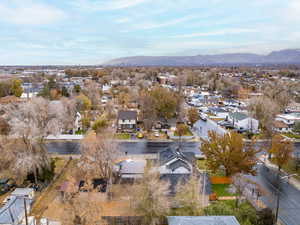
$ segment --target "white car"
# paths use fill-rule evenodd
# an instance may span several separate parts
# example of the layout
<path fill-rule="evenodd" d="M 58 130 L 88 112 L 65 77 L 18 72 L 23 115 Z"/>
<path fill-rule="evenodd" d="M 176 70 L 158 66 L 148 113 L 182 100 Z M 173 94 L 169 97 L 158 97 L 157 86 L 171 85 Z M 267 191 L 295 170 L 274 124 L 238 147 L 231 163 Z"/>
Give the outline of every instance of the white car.
<path fill-rule="evenodd" d="M 160 135 L 158 131 L 155 131 L 154 134 L 155 137 L 159 137 Z"/>

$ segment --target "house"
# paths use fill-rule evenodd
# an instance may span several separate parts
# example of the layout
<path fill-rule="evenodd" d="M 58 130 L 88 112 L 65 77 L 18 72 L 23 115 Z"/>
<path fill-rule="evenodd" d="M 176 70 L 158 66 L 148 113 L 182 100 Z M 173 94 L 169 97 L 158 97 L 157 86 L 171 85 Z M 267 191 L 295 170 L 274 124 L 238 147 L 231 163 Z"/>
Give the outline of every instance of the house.
<path fill-rule="evenodd" d="M 235 112 L 233 113 L 229 113 L 228 120 L 228 121 L 232 123 L 235 128 L 239 130 L 249 131 L 253 133 L 257 133 L 259 130 L 259 121 L 255 119 L 250 117 L 244 113 L 239 112 Z"/>
<path fill-rule="evenodd" d="M 82 117 L 80 113 L 78 112 L 76 112 L 75 122 L 74 127 L 75 125 L 75 132 L 81 130 L 82 130 L 82 120 L 81 122 Z"/>
<path fill-rule="evenodd" d="M 176 187 L 179 182 L 188 182 L 191 175 L 195 172 L 193 167 L 195 159 L 195 154 L 191 152 L 181 152 L 180 150 L 173 147 L 169 147 L 164 150 L 159 152 L 153 161 L 154 161 L 152 170 L 155 172 L 159 172 L 161 180 L 168 181 L 170 184 L 169 191 L 170 189 L 170 195 L 176 194 Z M 147 164 L 147 161 L 144 159 L 126 159 L 116 164 L 114 169 L 119 175 L 122 181 L 126 181 L 131 180 L 138 179 L 142 178 Z"/>
<path fill-rule="evenodd" d="M 281 133 L 291 132 L 292 130 L 291 126 L 280 120 L 275 120 L 273 124 L 274 126 L 274 130 L 277 132 L 281 132 L 279 133 L 283 132 Z"/>
<path fill-rule="evenodd" d="M 294 125 L 297 121 L 300 121 L 300 113 L 290 113 L 286 114 L 280 114 L 276 116 L 276 120 L 281 121 L 290 126 Z"/>
<path fill-rule="evenodd" d="M 118 131 L 123 132 L 135 132 L 137 127 L 137 111 L 131 110 L 126 111 L 122 110 L 118 112 L 117 123 L 117 125 Z"/>
<path fill-rule="evenodd" d="M 209 112 L 215 116 L 216 118 L 227 119 L 229 114 L 230 113 L 223 108 L 219 107 L 210 107 L 209 110 Z"/>
<path fill-rule="evenodd" d="M 25 217 L 25 204 L 28 215 L 30 214 L 32 199 L 27 198 L 23 196 L 12 196 L 8 202 L 1 208 L 0 209 L 0 224 L 7 225 L 24 225 L 26 224 Z M 29 217 L 27 219 L 28 221 L 28 225 L 36 225 L 34 217 Z"/>
<path fill-rule="evenodd" d="M 189 181 L 191 175 L 195 172 L 193 167 L 195 158 L 195 154 L 191 152 L 181 152 L 179 148 L 176 149 L 168 146 L 168 148 L 158 153 L 158 166 L 157 170 L 159 171 L 161 180 L 166 181 L 170 183 L 170 195 L 174 195 L 176 192 L 177 183 L 178 184 L 181 182 L 185 183 Z M 200 195 L 201 190 L 199 190 Z"/>
<path fill-rule="evenodd" d="M 145 166 L 146 168 L 147 161 L 144 159 L 127 159 L 125 160 L 120 162 L 115 165 L 115 171 L 117 171 L 119 173 L 120 177 L 122 180 L 129 179 L 138 179 L 143 177 Z"/>
<path fill-rule="evenodd" d="M 168 216 L 167 218 L 168 222 L 168 225 L 240 225 L 235 216 Z"/>

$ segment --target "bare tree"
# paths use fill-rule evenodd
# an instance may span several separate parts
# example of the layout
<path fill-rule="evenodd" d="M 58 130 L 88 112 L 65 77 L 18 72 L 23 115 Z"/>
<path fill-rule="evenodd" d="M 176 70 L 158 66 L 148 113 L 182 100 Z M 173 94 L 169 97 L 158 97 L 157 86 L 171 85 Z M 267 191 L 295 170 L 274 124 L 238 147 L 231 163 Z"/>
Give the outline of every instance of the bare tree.
<path fill-rule="evenodd" d="M 280 113 L 280 107 L 273 101 L 269 98 L 263 97 L 257 97 L 259 98 L 254 98 L 250 100 L 248 108 L 254 118 L 258 119 L 260 121 L 260 125 L 261 127 L 264 131 L 265 135 L 269 138 L 272 136 L 273 132 L 273 122 L 275 118 L 276 114 Z"/>
<path fill-rule="evenodd" d="M 88 192 L 84 193 L 78 193 L 72 197 L 72 198 L 65 202 L 63 206 L 64 208 L 65 213 L 63 214 L 62 223 L 64 225 L 100 225 L 104 224 L 101 217 L 102 207 L 97 204 L 97 198 L 95 197 L 95 193 L 91 192 Z"/>
<path fill-rule="evenodd" d="M 148 225 L 155 225 L 160 224 L 161 220 L 169 213 L 170 209 L 170 202 L 167 196 L 169 192 L 169 183 L 160 180 L 160 175 L 156 172 L 149 166 L 145 171 L 143 178 L 135 183 L 130 189 L 131 204 L 133 208 L 137 214 L 143 216 L 143 224 Z"/>
<path fill-rule="evenodd" d="M 87 81 L 82 92 L 90 99 L 92 104 L 92 108 L 95 109 L 97 108 L 100 102 L 100 88 L 96 82 L 92 81 Z"/>
<path fill-rule="evenodd" d="M 37 170 L 43 166 L 48 166 L 49 161 L 47 156 L 47 152 L 43 145 L 46 137 L 51 134 L 58 134 L 63 129 L 63 118 L 69 116 L 64 113 L 64 106 L 58 101 L 50 101 L 40 97 L 38 98 L 34 98 L 27 102 L 19 104 L 9 104 L 4 107 L 5 116 L 10 126 L 9 139 L 16 144 L 14 145 L 7 145 L 6 151 L 10 154 L 14 154 L 16 156 L 12 160 L 11 166 L 13 167 L 13 171 L 24 174 L 28 172 L 34 172 L 35 182 L 37 182 Z"/>
<path fill-rule="evenodd" d="M 113 172 L 113 167 L 116 160 L 118 156 L 118 147 L 116 143 L 113 139 L 112 134 L 108 129 L 102 133 L 98 135 L 92 131 L 88 133 L 82 141 L 81 146 L 81 152 L 80 167 L 85 171 L 88 176 L 94 176 L 106 179 L 111 180 Z"/>
<path fill-rule="evenodd" d="M 200 176 L 198 176 L 194 174 L 190 177 L 189 181 L 185 183 L 182 181 L 177 187 L 175 199 L 176 203 L 179 208 L 183 209 L 185 213 L 191 216 L 198 216 L 202 214 L 203 202 L 203 189 L 201 180 Z"/>

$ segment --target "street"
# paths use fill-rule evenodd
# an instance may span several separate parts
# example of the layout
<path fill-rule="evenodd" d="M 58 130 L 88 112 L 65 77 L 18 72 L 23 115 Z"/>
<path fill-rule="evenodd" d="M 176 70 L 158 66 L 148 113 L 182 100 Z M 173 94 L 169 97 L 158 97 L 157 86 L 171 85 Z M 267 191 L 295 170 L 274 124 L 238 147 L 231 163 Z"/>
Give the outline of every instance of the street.
<path fill-rule="evenodd" d="M 285 181 L 281 180 L 279 185 L 280 189 L 279 193 L 280 197 L 279 212 L 279 217 L 282 222 L 287 225 L 300 225 L 300 191 Z M 277 189 L 276 186 L 276 172 L 268 168 L 263 165 L 258 165 L 258 171 L 257 176 L 247 176 L 258 184 L 259 184 L 263 191 L 261 199 L 269 208 L 274 209 L 276 208 Z"/>

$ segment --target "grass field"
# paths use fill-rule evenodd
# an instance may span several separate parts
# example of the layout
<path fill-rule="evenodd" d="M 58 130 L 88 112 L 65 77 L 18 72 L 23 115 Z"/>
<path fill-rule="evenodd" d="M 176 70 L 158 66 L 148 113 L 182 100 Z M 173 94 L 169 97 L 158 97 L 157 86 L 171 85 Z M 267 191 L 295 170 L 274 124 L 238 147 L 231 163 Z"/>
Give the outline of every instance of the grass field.
<path fill-rule="evenodd" d="M 115 133 L 115 138 L 119 139 L 126 140 L 131 138 L 131 135 L 128 133 L 117 133 L 116 135 Z"/>
<path fill-rule="evenodd" d="M 230 186 L 229 184 L 212 184 L 212 191 L 216 193 L 218 197 L 223 196 L 234 196 L 237 194 L 230 193 L 228 190 Z"/>

